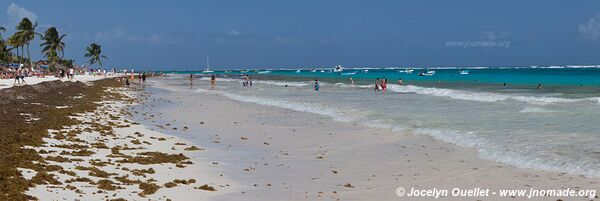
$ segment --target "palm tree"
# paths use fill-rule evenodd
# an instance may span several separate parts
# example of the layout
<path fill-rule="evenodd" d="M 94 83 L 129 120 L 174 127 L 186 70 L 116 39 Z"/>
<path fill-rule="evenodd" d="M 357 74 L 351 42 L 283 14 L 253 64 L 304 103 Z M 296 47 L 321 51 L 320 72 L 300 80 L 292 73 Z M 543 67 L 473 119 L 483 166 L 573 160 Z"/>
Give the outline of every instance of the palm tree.
<path fill-rule="evenodd" d="M 43 46 L 42 52 L 49 61 L 54 62 L 61 60 L 64 55 L 64 49 L 65 45 L 63 41 L 63 39 L 66 35 L 65 34 L 61 35 L 60 35 L 55 27 L 49 27 L 45 32 L 43 37 L 41 38 L 45 41 L 39 46 Z M 62 57 L 58 57 L 58 53 L 61 53 Z"/>
<path fill-rule="evenodd" d="M 87 53 L 83 56 L 89 58 L 88 62 L 92 65 L 95 63 L 97 63 L 102 67 L 101 57 L 102 58 L 107 58 L 107 57 L 101 54 L 101 46 L 95 43 L 93 43 L 89 45 L 91 46 L 86 47 L 86 49 Z"/>
<path fill-rule="evenodd" d="M 17 26 L 17 30 L 18 30 L 16 34 L 18 34 L 22 40 L 23 46 L 26 45 L 27 49 L 27 54 L 30 65 L 31 66 L 33 66 L 32 63 L 30 55 L 29 46 L 31 42 L 35 37 L 41 35 L 35 32 L 35 30 L 38 25 L 37 21 L 34 25 L 29 18 L 25 17 L 21 21 Z M 23 48 L 22 51 L 23 53 Z"/>
<path fill-rule="evenodd" d="M 20 48 L 23 44 L 23 41 L 21 36 L 17 33 L 15 33 L 9 37 L 7 41 L 7 44 L 13 47 L 10 50 L 15 49 L 16 53 L 16 58 L 13 58 L 13 61 L 16 62 L 21 63 L 21 58 L 23 57 L 19 57 L 19 46 Z"/>
<path fill-rule="evenodd" d="M 0 61 L 7 62 L 10 54 L 9 51 L 7 47 L 6 41 L 1 37 L 1 33 L 0 36 Z M 4 27 L 0 26 L 0 32 L 3 32 L 7 30 Z"/>

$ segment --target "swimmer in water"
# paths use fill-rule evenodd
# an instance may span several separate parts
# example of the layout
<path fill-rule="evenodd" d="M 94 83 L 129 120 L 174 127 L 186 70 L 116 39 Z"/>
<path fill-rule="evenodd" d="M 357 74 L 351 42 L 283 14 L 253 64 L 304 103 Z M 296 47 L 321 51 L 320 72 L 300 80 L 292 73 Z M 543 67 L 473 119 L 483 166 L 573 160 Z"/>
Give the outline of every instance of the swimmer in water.
<path fill-rule="evenodd" d="M 542 84 L 538 84 L 537 88 L 538 90 L 543 89 Z"/>
<path fill-rule="evenodd" d="M 317 79 L 313 80 L 315 81 L 314 88 L 314 90 L 318 92 L 320 87 L 320 86 Z"/>
<path fill-rule="evenodd" d="M 403 85 L 403 81 L 402 78 L 399 78 L 398 83 L 398 85 Z"/>
<path fill-rule="evenodd" d="M 375 84 L 375 90 L 374 88 L 375 92 L 379 91 L 380 80 L 381 79 L 377 78 Z"/>

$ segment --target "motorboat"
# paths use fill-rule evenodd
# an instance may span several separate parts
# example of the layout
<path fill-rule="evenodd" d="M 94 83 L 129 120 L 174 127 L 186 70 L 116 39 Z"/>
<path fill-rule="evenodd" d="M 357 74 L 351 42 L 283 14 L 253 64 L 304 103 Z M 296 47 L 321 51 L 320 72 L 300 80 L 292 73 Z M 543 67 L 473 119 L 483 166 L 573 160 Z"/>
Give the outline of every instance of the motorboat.
<path fill-rule="evenodd" d="M 409 74 L 414 72 L 414 69 L 410 68 L 410 69 L 399 70 L 398 72 L 402 73 L 406 73 Z"/>
<path fill-rule="evenodd" d="M 432 76 L 437 72 L 432 70 L 427 70 L 426 72 L 422 72 L 418 75 L 421 76 Z"/>
<path fill-rule="evenodd" d="M 334 67 L 333 72 L 342 72 L 344 69 L 345 68 L 340 65 L 338 65 Z"/>

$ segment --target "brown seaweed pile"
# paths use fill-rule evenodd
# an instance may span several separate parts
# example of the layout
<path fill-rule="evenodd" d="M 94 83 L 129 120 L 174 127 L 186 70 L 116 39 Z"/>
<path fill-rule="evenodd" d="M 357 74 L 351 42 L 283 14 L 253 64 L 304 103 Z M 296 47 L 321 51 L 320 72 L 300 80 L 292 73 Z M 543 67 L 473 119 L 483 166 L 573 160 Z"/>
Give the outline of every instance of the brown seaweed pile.
<path fill-rule="evenodd" d="M 35 150 L 23 147 L 30 146 L 39 146 L 43 144 L 43 138 L 48 136 L 48 129 L 58 130 L 66 126 L 78 124 L 78 120 L 70 118 L 78 113 L 91 112 L 98 108 L 96 102 L 115 95 L 104 90 L 108 87 L 116 87 L 121 85 L 113 79 L 95 81 L 90 87 L 80 82 L 66 82 L 58 81 L 44 82 L 36 85 L 20 86 L 0 90 L 0 109 L 2 113 L 0 117 L 0 200 L 27 200 L 36 198 L 23 194 L 27 189 L 38 184 L 56 184 L 60 182 L 53 178 L 51 172 L 57 172 L 64 171 L 60 166 L 50 165 Z M 30 180 L 25 179 L 16 168 L 20 167 L 34 170 L 38 173 Z M 67 153 L 71 155 L 89 155 L 88 151 Z M 66 159 L 61 157 L 54 157 L 47 160 L 62 161 Z M 76 140 L 76 137 L 71 137 L 71 140 Z M 63 135 L 68 138 L 69 133 Z M 109 185 L 104 184 L 108 189 Z"/>

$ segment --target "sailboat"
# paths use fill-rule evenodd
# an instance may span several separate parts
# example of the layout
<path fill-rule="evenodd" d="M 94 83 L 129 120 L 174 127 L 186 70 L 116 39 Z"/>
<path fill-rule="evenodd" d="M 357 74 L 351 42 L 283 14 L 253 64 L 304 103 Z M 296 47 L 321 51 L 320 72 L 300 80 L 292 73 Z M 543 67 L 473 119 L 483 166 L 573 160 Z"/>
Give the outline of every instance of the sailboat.
<path fill-rule="evenodd" d="M 203 73 L 214 73 L 214 71 L 210 70 L 209 58 L 207 56 L 207 65 L 206 69 L 201 72 Z"/>

